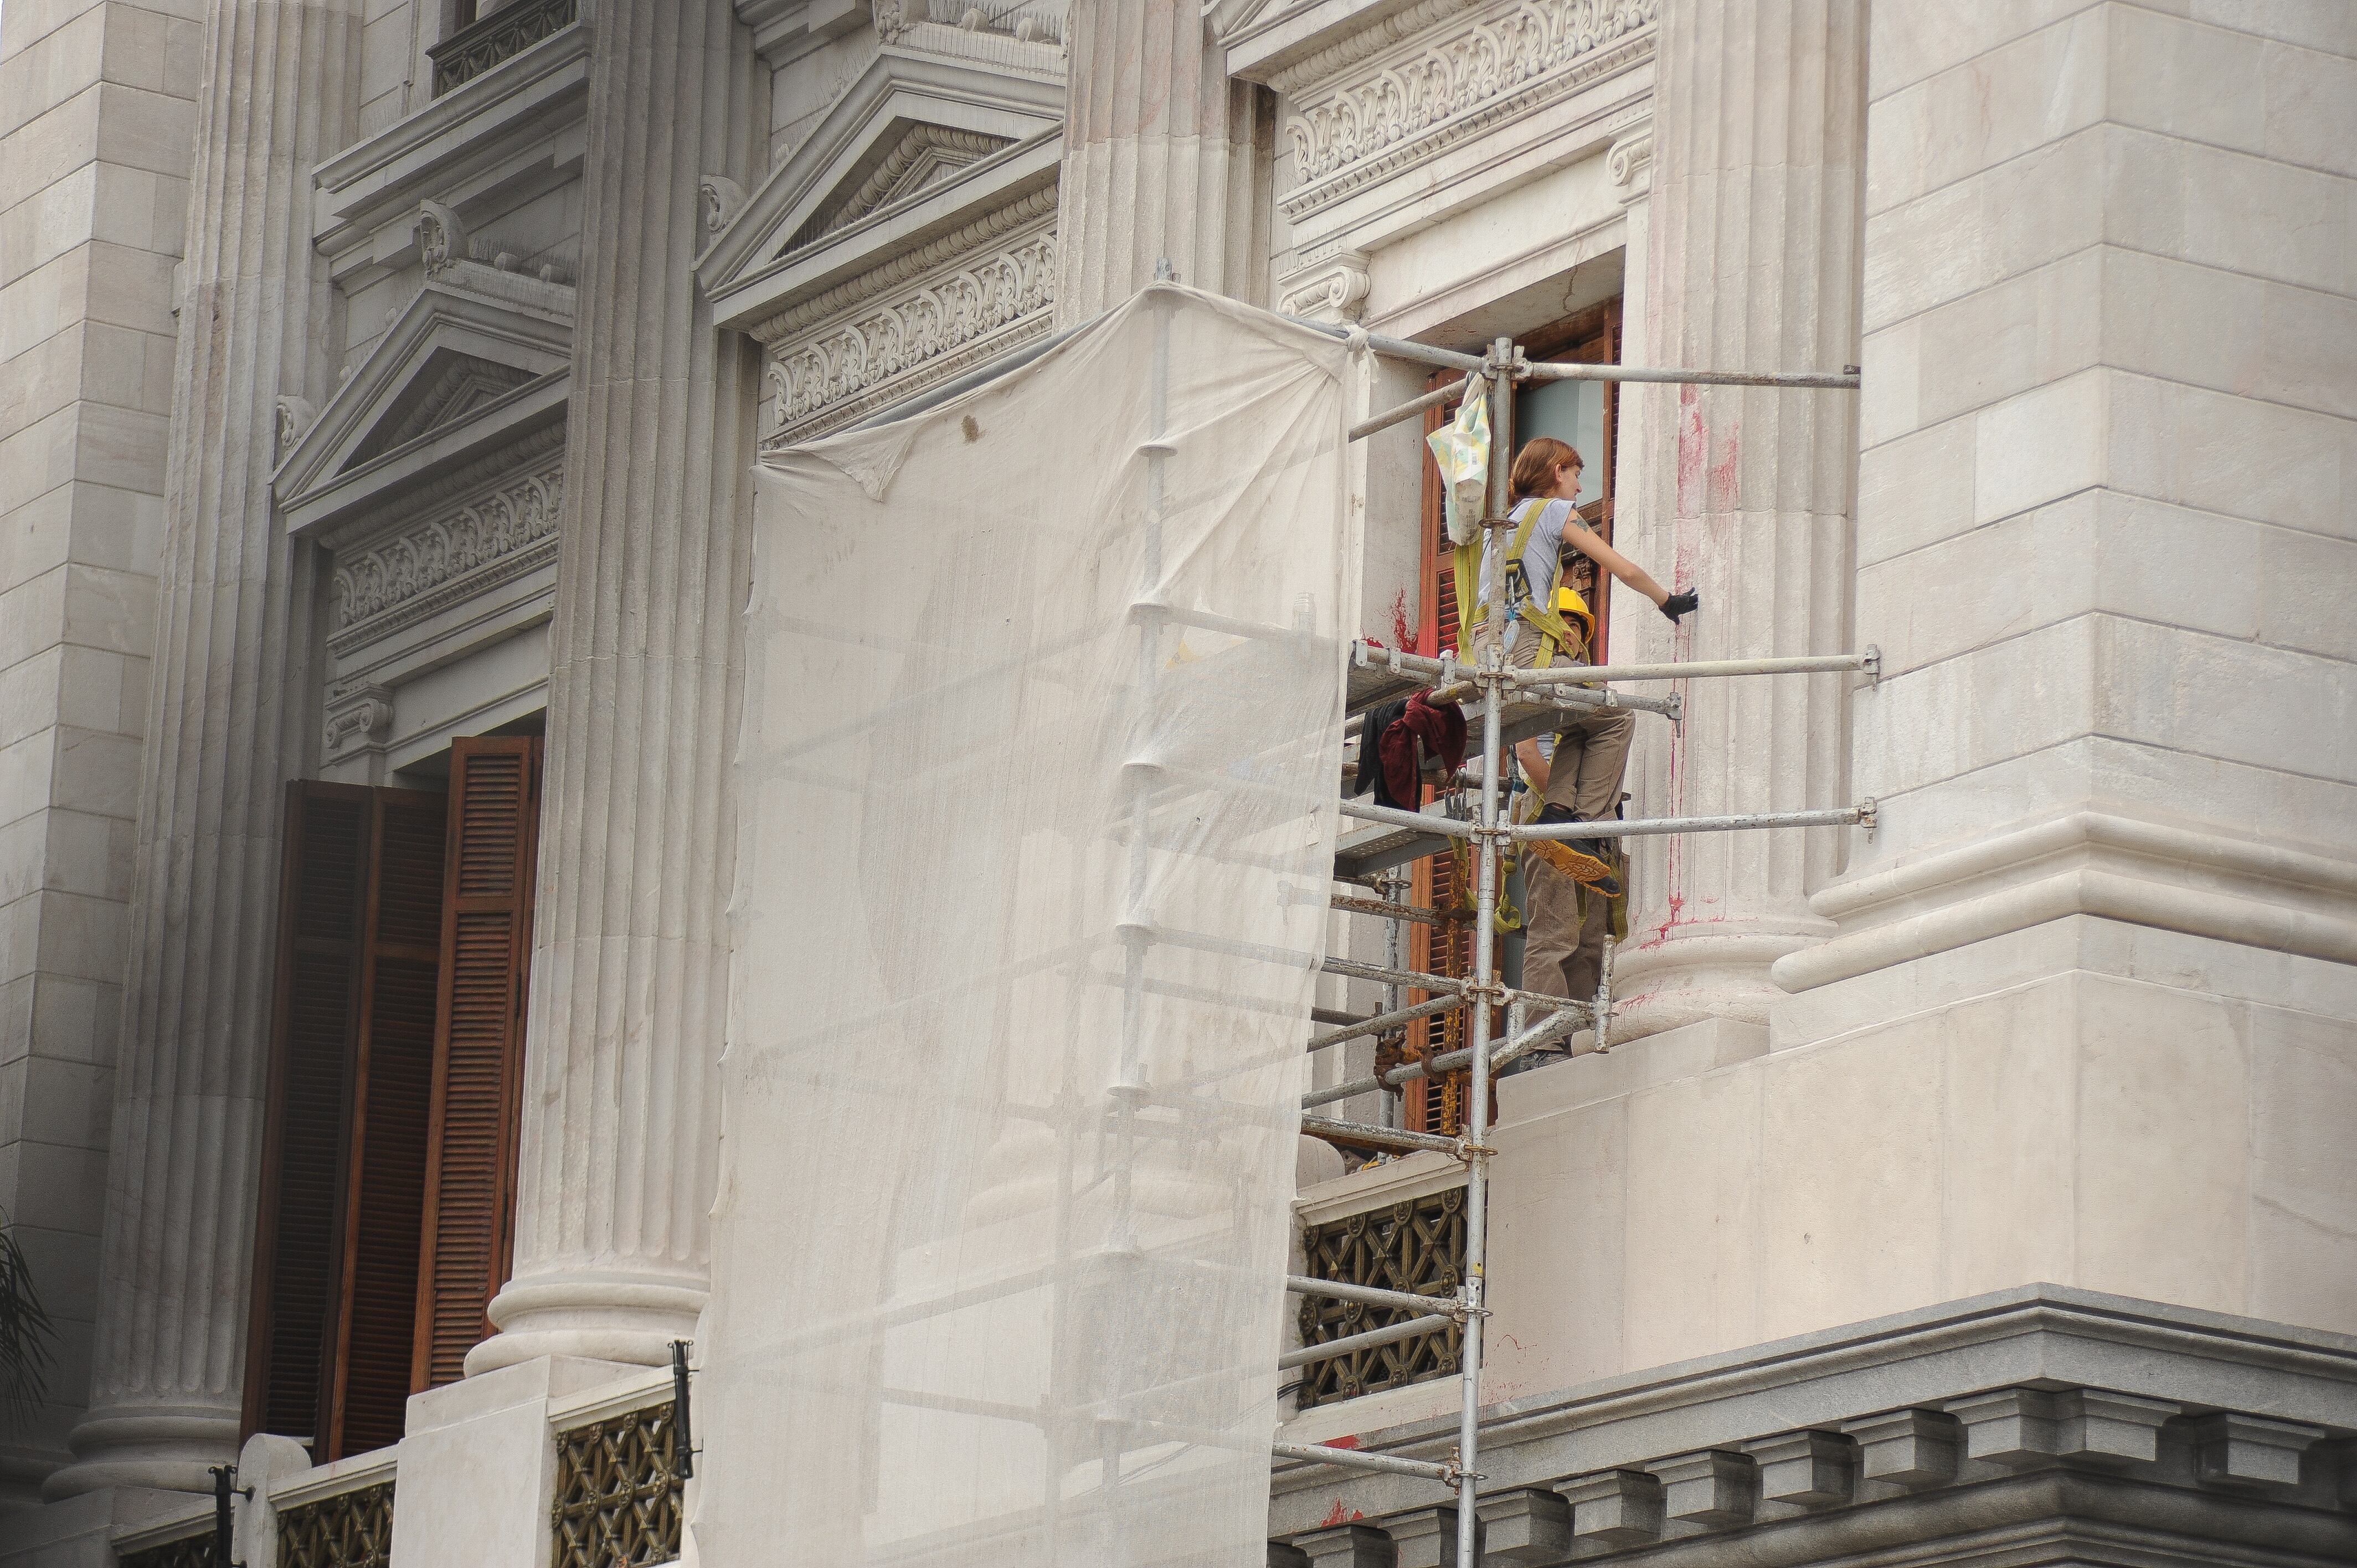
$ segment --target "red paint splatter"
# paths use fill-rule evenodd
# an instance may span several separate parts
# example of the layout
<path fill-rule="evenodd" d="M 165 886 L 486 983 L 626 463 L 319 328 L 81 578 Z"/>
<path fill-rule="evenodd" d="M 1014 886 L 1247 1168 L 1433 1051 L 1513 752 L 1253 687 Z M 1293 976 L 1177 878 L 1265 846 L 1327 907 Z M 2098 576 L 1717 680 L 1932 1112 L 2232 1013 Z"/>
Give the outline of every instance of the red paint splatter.
<path fill-rule="evenodd" d="M 1354 1451 L 1360 1447 L 1360 1440 L 1354 1434 L 1324 1440 L 1322 1445 Z"/>
<path fill-rule="evenodd" d="M 1737 420 L 1728 429 L 1718 458 L 1711 465 L 1709 490 L 1711 510 L 1715 512 L 1731 512 L 1739 509 L 1738 473 L 1739 462 L 1740 420 Z"/>
<path fill-rule="evenodd" d="M 1361 1520 L 1365 1517 L 1361 1511 L 1352 1509 L 1346 1514 L 1343 1500 L 1337 1498 L 1330 1512 L 1321 1522 L 1320 1529 L 1336 1528 L 1346 1523 Z"/>
<path fill-rule="evenodd" d="M 1395 595 L 1392 614 L 1395 641 L 1402 650 L 1412 653 L 1421 653 L 1419 629 L 1410 624 L 1409 614 L 1404 588 Z"/>
<path fill-rule="evenodd" d="M 1708 436 L 1702 418 L 1698 388 L 1690 384 L 1680 387 L 1676 486 L 1679 516 L 1687 517 L 1698 515 L 1702 510 L 1702 481 L 1707 460 Z"/>

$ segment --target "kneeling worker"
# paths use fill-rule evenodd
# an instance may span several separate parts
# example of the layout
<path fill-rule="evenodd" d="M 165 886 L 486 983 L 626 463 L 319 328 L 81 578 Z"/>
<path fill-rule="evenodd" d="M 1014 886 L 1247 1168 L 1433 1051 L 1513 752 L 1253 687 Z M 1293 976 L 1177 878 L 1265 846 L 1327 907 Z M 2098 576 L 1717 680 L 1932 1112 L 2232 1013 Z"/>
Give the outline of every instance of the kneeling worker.
<path fill-rule="evenodd" d="M 1511 469 L 1512 530 L 1500 548 L 1494 538 L 1483 550 L 1471 639 L 1477 654 L 1501 640 L 1509 667 L 1543 668 L 1587 662 L 1594 616 L 1581 597 L 1562 585 L 1566 547 L 1645 596 L 1674 622 L 1698 607 L 1693 591 L 1673 595 L 1580 522 L 1575 510 L 1584 463 L 1577 451 L 1559 440 L 1540 436 L 1523 446 Z M 1539 824 L 1598 821 L 1611 814 L 1620 796 L 1634 714 L 1625 710 L 1598 708 L 1566 713 L 1548 756 L 1536 738 L 1516 746 L 1517 762 L 1544 802 Z M 1525 985 L 1534 991 L 1569 995 L 1561 971 L 1580 943 L 1579 883 L 1612 898 L 1623 891 L 1605 862 L 1605 844 L 1598 839 L 1526 842 L 1529 892 Z M 1460 604 L 1471 553 L 1469 547 L 1458 554 Z"/>

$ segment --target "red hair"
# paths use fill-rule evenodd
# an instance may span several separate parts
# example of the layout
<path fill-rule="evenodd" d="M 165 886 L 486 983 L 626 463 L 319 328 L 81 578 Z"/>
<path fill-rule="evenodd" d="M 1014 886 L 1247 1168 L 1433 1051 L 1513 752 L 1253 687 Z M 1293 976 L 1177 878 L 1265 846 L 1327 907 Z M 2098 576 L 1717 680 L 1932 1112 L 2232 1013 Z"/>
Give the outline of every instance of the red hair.
<path fill-rule="evenodd" d="M 1557 469 L 1566 464 L 1584 467 L 1584 461 L 1575 447 L 1554 437 L 1540 436 L 1524 445 L 1515 457 L 1510 474 L 1511 500 L 1518 502 L 1552 489 Z"/>

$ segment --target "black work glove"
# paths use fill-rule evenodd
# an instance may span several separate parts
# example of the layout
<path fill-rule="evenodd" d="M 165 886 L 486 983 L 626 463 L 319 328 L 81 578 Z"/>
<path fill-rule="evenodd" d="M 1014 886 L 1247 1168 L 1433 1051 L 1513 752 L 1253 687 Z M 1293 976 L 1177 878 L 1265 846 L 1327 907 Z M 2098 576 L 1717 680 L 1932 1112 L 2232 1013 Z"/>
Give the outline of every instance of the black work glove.
<path fill-rule="evenodd" d="M 1693 590 L 1671 595 L 1659 607 L 1663 614 L 1674 623 L 1678 623 L 1684 615 L 1697 609 L 1699 602 L 1698 595 Z"/>

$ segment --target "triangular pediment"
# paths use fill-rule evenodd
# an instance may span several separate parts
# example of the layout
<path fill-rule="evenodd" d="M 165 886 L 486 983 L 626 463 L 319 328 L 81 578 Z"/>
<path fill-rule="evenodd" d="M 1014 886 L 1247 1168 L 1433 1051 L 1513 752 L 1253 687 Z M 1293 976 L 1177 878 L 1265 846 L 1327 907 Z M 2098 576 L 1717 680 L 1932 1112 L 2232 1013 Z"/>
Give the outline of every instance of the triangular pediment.
<path fill-rule="evenodd" d="M 574 289 L 472 262 L 453 260 L 436 270 L 314 419 L 295 415 L 281 422 L 292 446 L 285 451 L 274 484 L 282 504 L 415 442 L 468 421 L 533 381 L 570 368 Z"/>
<path fill-rule="evenodd" d="M 790 239 L 785 254 L 919 192 L 983 157 L 1013 144 L 1013 138 L 919 121 L 900 124 L 897 139 L 879 136 L 864 170 L 831 190 L 813 214 Z"/>
<path fill-rule="evenodd" d="M 698 263 L 699 275 L 716 291 L 861 224 L 881 222 L 969 168 L 1061 126 L 1065 91 L 1054 48 L 1023 44 L 1024 60 L 986 60 L 951 55 L 904 44 L 887 44 L 829 107 L 803 142 L 777 164 L 737 211 L 723 214 L 720 231 Z"/>

